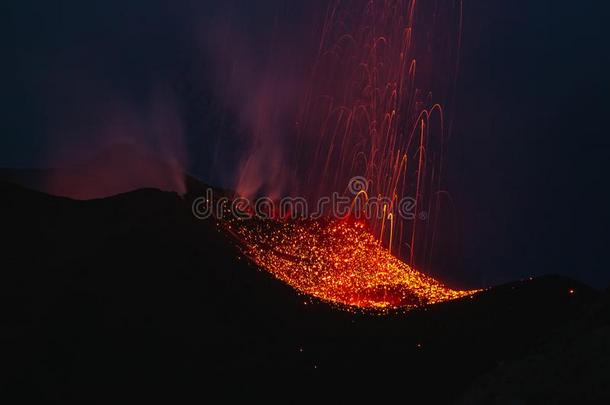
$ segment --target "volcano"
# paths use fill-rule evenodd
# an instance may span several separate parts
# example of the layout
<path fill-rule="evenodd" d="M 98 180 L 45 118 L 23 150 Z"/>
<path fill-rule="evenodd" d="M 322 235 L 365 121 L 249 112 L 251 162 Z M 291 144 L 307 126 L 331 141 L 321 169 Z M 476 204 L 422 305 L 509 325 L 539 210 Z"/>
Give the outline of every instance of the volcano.
<path fill-rule="evenodd" d="M 582 398 L 585 394 L 607 399 L 606 383 L 591 386 L 587 381 L 608 381 L 603 370 L 610 356 L 607 345 L 610 308 L 609 296 L 568 278 L 549 276 L 519 281 L 446 302 L 420 306 L 408 312 L 373 313 L 369 311 L 344 311 L 326 300 L 308 298 L 249 259 L 242 247 L 213 220 L 195 220 L 190 203 L 204 185 L 191 178 L 186 196 L 147 188 L 98 200 L 80 201 L 51 196 L 9 183 L 1 183 L 0 215 L 4 233 L 0 287 L 2 331 L 1 394 L 27 402 L 102 403 L 121 398 L 127 401 L 201 399 L 220 394 L 227 398 L 245 391 L 254 398 L 307 402 L 320 400 L 376 400 L 402 397 L 429 403 L 487 403 L 498 398 L 523 402 L 543 394 L 548 401 Z M 369 297 L 392 296 L 392 289 L 363 290 Z M 561 387 L 551 393 L 545 386 Z"/>

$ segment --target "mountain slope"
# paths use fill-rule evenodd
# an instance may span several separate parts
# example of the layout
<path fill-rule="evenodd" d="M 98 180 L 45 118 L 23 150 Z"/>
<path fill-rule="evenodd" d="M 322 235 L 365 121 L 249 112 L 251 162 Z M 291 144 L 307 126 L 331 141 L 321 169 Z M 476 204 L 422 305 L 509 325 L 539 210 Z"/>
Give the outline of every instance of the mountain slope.
<path fill-rule="evenodd" d="M 190 199 L 148 188 L 100 200 L 75 201 L 34 192 L 9 183 L 0 183 L 0 218 L 6 238 L 2 244 L 0 283 L 2 394 L 25 400 L 105 403 L 118 398 L 126 402 L 164 398 L 173 400 L 194 396 L 202 401 L 214 392 L 229 396 L 245 391 L 251 396 L 280 397 L 286 402 L 334 397 L 343 399 L 388 398 L 445 403 L 461 397 L 476 379 L 503 364 L 522 359 L 563 332 L 568 325 L 581 325 L 570 333 L 585 334 L 608 321 L 595 310 L 604 299 L 603 295 L 573 280 L 550 276 L 493 288 L 470 298 L 419 309 L 409 313 L 380 316 L 346 313 L 298 295 L 289 287 L 249 264 L 212 221 L 197 221 L 191 214 Z"/>

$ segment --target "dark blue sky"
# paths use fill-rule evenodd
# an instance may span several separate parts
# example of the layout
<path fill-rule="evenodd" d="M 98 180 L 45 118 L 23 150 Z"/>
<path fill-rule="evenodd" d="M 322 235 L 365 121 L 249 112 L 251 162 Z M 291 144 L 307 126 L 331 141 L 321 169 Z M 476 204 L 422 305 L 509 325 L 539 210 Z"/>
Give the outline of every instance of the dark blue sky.
<path fill-rule="evenodd" d="M 447 188 L 451 191 L 457 210 L 458 230 L 447 255 L 451 261 L 438 275 L 458 282 L 490 284 L 535 274 L 562 273 L 602 287 L 610 285 L 608 222 L 609 139 L 607 122 L 610 92 L 607 2 L 554 0 L 465 0 L 462 61 L 453 113 L 453 137 L 448 151 Z M 66 153 L 94 153 L 104 132 L 101 128 L 116 107 L 130 112 L 132 126 L 146 120 L 152 107 L 170 111 L 179 118 L 186 164 L 190 171 L 213 183 L 227 183 L 235 155 L 218 150 L 240 150 L 238 131 L 219 82 L 214 52 L 210 52 L 209 34 L 230 26 L 231 35 L 239 38 L 241 52 L 231 53 L 236 60 L 247 51 L 250 61 L 243 71 L 257 70 L 277 37 L 293 51 L 299 65 L 306 65 L 315 45 L 316 23 L 323 15 L 326 2 L 262 1 L 119 1 L 91 2 L 65 1 L 11 1 L 3 3 L 2 132 L 0 139 L 0 167 L 44 167 Z"/>

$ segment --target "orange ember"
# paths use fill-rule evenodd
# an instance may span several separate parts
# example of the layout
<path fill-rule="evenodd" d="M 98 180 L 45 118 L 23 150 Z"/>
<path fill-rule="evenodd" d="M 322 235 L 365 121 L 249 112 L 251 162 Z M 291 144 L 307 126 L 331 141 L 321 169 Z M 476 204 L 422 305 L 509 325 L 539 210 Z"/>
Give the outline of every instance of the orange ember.
<path fill-rule="evenodd" d="M 421 305 L 437 303 L 470 295 L 478 291 L 460 291 L 450 289 L 428 276 L 414 269 L 391 254 L 369 231 L 363 223 L 333 220 L 327 221 L 308 221 L 287 222 L 271 221 L 252 221 L 234 222 L 227 225 L 229 230 L 238 240 L 245 254 L 257 265 L 302 293 L 341 306 L 372 310 L 410 309 Z"/>

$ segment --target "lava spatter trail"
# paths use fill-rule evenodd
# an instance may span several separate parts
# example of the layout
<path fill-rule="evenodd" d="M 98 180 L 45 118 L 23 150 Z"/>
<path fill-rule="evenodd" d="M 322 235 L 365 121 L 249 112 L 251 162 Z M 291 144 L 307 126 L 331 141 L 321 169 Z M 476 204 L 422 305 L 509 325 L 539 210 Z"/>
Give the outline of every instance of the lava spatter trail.
<path fill-rule="evenodd" d="M 381 311 L 412 308 L 467 296 L 476 291 L 454 291 L 415 268 L 433 268 L 432 258 L 439 254 L 435 246 L 439 234 L 443 232 L 440 198 L 446 195 L 442 181 L 444 150 L 450 126 L 446 126 L 444 102 L 456 76 L 461 38 L 461 0 L 435 0 L 428 2 L 413 0 L 334 0 L 329 6 L 322 28 L 318 51 L 293 130 L 286 135 L 291 151 L 270 178 L 290 178 L 287 195 L 299 196 L 317 208 L 321 200 L 336 193 L 348 198 L 381 201 L 381 215 L 370 216 L 363 222 L 344 220 L 329 209 L 320 213 L 325 220 L 230 220 L 223 223 L 246 256 L 259 266 L 302 293 L 340 306 Z M 262 182 L 248 164 L 243 166 L 236 189 L 238 196 L 251 197 L 266 191 L 259 189 Z M 265 161 L 277 145 L 273 143 L 267 148 L 254 148 L 249 159 Z M 352 187 L 354 179 L 361 179 L 359 187 Z M 403 200 L 411 205 L 411 209 L 403 210 Z M 272 187 L 274 199 L 281 186 Z M 243 179 L 254 179 L 251 185 Z"/>
<path fill-rule="evenodd" d="M 473 294 L 478 291 L 463 291 L 450 289 L 434 279 L 414 269 L 391 254 L 367 228 L 363 222 L 327 219 L 286 221 L 266 220 L 232 221 L 225 224 L 228 231 L 235 236 L 243 253 L 257 265 L 302 293 L 345 308 L 378 311 L 413 308 L 459 298 Z"/>

